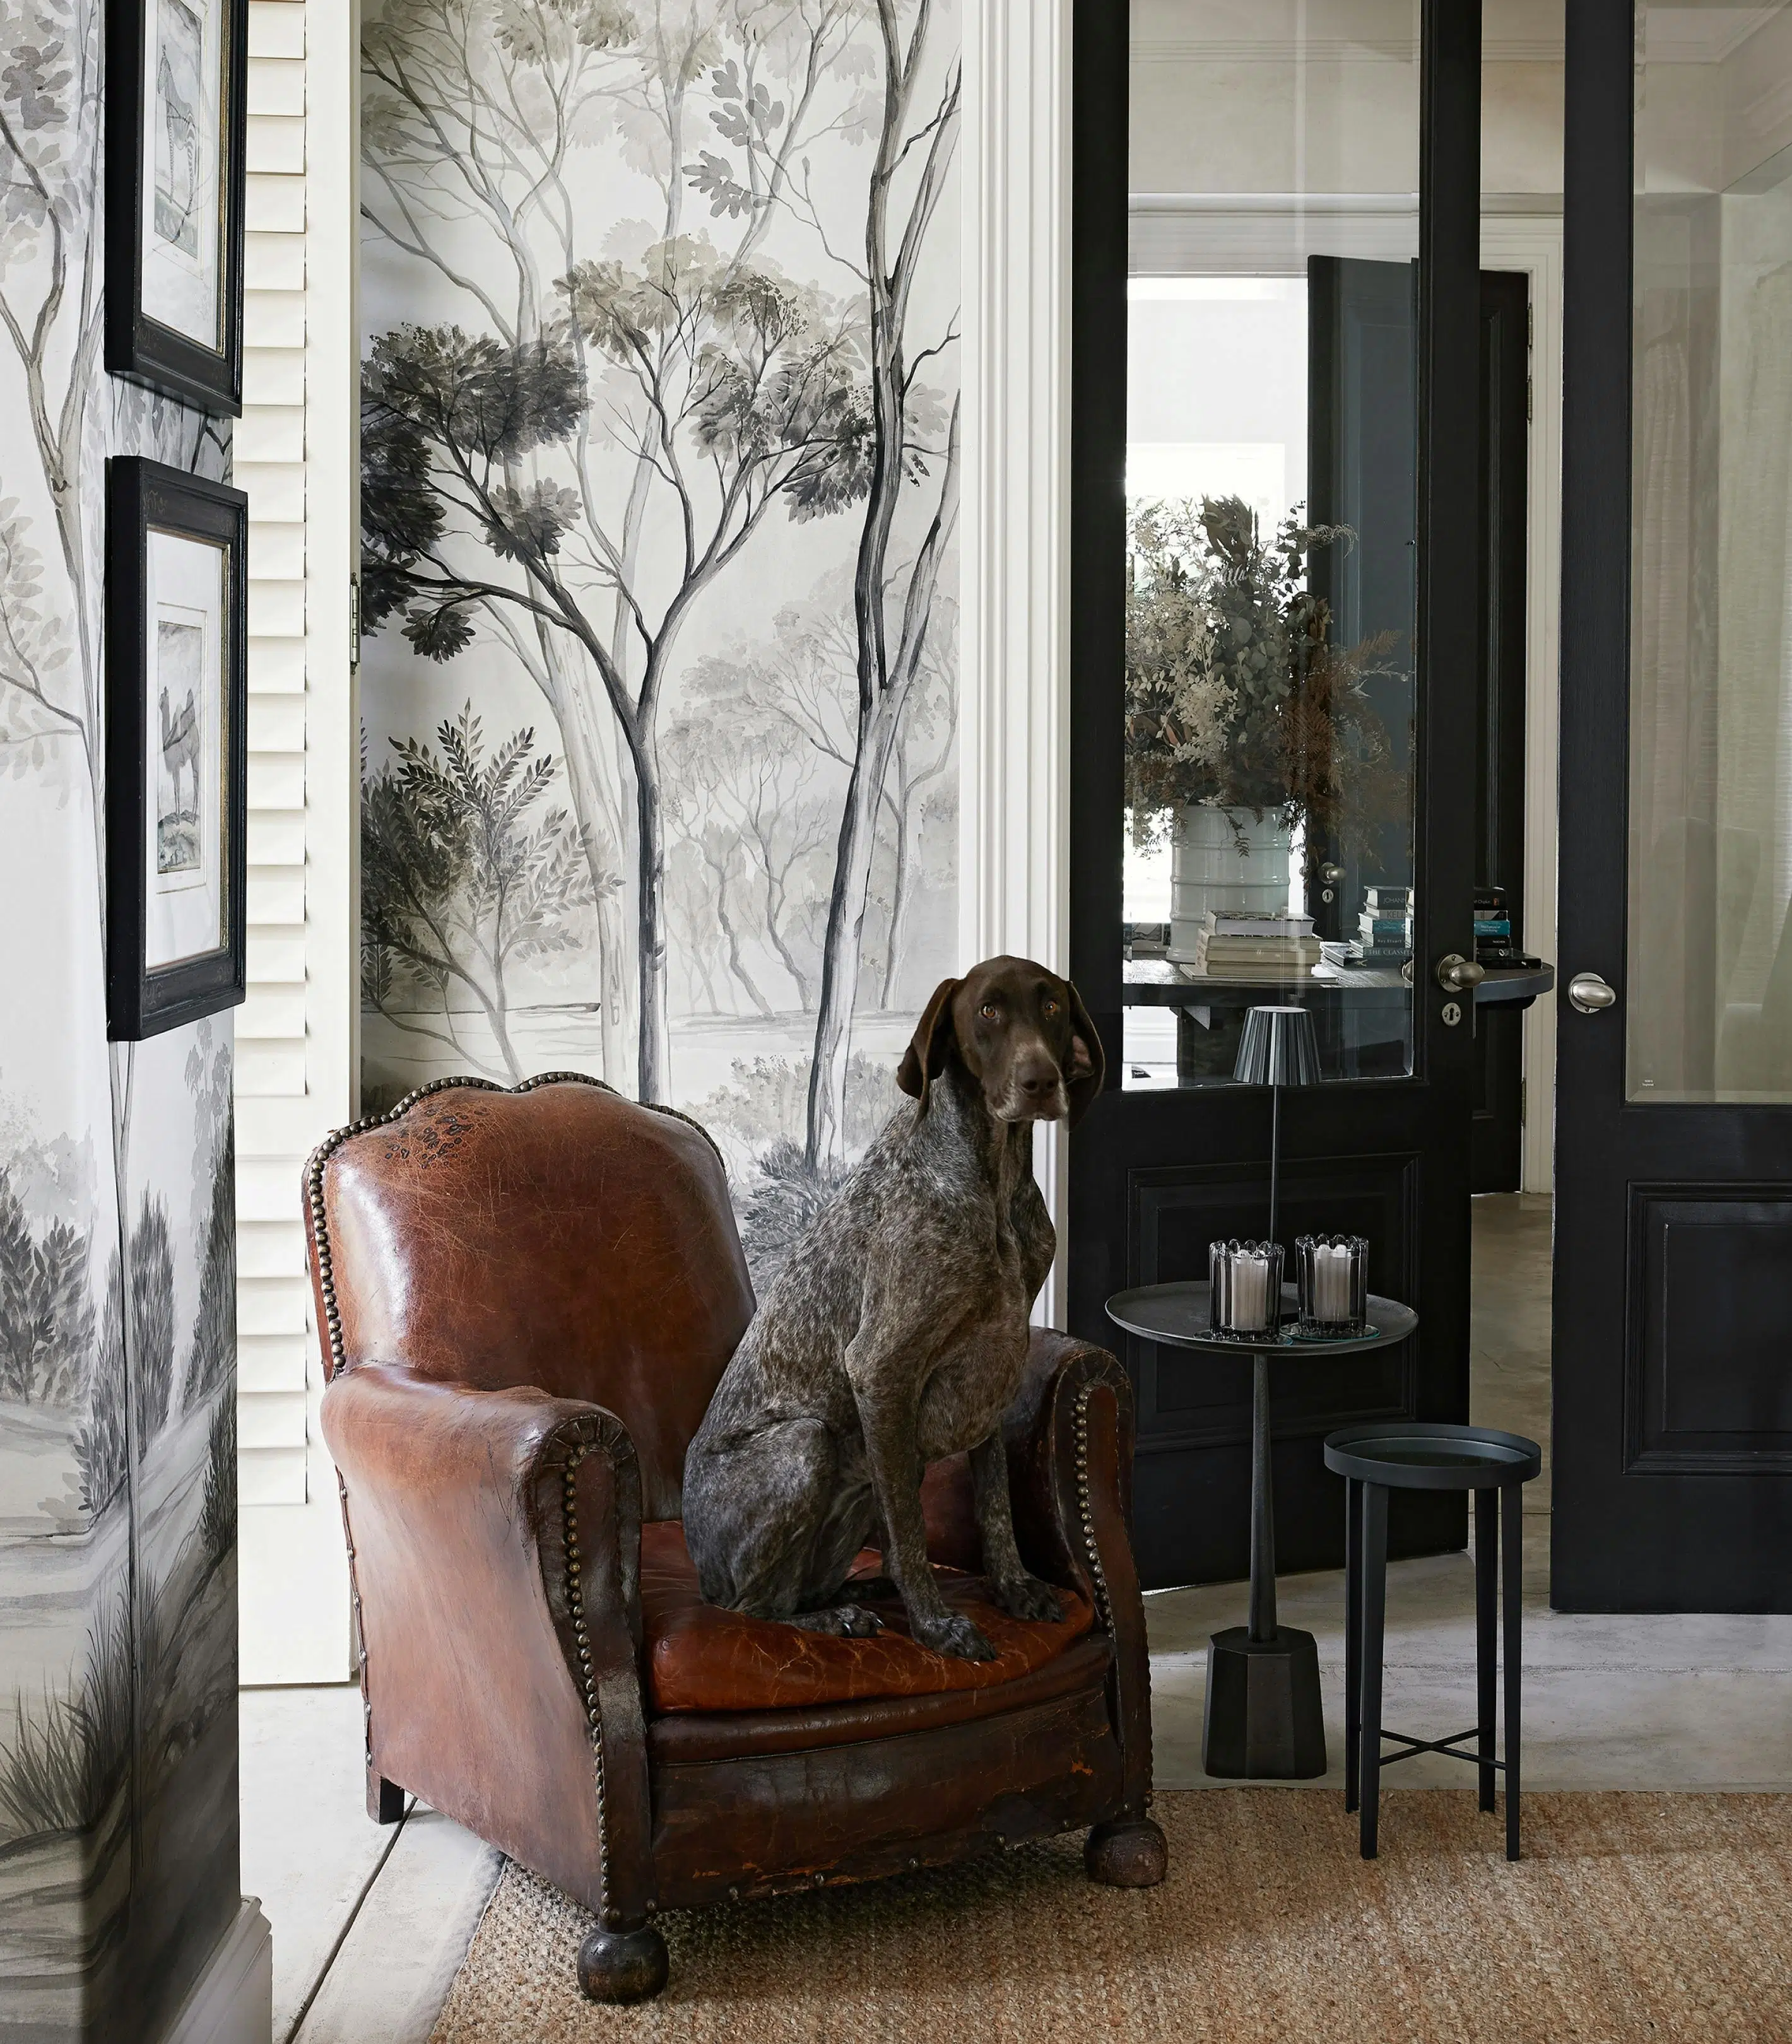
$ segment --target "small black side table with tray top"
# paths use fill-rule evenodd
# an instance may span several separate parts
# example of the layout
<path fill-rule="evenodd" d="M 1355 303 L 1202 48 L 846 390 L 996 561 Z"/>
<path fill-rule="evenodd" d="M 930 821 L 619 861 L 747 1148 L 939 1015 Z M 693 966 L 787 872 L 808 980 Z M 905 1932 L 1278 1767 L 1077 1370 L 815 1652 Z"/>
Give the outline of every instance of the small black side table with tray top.
<path fill-rule="evenodd" d="M 1217 1358 L 1252 1361 L 1252 1456 L 1248 1623 L 1217 1632 L 1210 1640 L 1202 1761 L 1208 1774 L 1232 1778 L 1310 1779 L 1325 1772 L 1325 1734 L 1316 1645 L 1312 1634 L 1277 1623 L 1268 1373 L 1273 1357 L 1347 1355 L 1394 1345 L 1415 1332 L 1418 1316 L 1410 1308 L 1371 1293 L 1367 1300 L 1368 1332 L 1344 1336 L 1301 1335 L 1295 1331 L 1295 1294 L 1292 1286 L 1283 1286 L 1282 1324 L 1275 1332 L 1237 1337 L 1211 1329 L 1209 1283 L 1190 1281 L 1148 1285 L 1120 1293 L 1106 1301 L 1106 1312 L 1117 1324 L 1136 1336 Z"/>
<path fill-rule="evenodd" d="M 1327 1468 L 1345 1478 L 1347 1523 L 1346 1810 L 1359 1810 L 1359 1850 L 1365 1860 L 1378 1855 L 1379 1776 L 1382 1767 L 1427 1751 L 1470 1762 L 1479 1768 L 1480 1809 L 1494 1811 L 1495 1772 L 1504 1773 L 1506 1858 L 1519 1859 L 1522 1487 L 1541 1471 L 1541 1449 L 1527 1438 L 1482 1426 L 1385 1420 L 1348 1427 L 1328 1436 L 1323 1452 Z M 1390 1489 L 1471 1491 L 1475 1495 L 1478 1700 L 1477 1723 L 1468 1730 L 1438 1740 L 1419 1739 L 1381 1725 L 1388 1496 Z M 1503 1577 L 1505 1747 L 1503 1759 L 1495 1758 L 1497 1581 Z M 1383 1755 L 1385 1740 L 1402 1750 Z"/>

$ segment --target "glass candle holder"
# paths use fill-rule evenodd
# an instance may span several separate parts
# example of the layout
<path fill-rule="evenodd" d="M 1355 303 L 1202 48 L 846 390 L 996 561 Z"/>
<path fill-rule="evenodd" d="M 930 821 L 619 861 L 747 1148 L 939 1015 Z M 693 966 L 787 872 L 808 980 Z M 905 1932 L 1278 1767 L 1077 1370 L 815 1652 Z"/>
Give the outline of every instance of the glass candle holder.
<path fill-rule="evenodd" d="M 1295 1243 L 1300 1332 L 1336 1336 L 1362 1333 L 1367 1325 L 1367 1241 L 1362 1237 L 1344 1235 L 1301 1235 Z"/>
<path fill-rule="evenodd" d="M 1209 1249 L 1210 1325 L 1213 1331 L 1234 1336 L 1275 1335 L 1279 1327 L 1283 1252 L 1280 1244 L 1232 1240 L 1212 1242 Z"/>

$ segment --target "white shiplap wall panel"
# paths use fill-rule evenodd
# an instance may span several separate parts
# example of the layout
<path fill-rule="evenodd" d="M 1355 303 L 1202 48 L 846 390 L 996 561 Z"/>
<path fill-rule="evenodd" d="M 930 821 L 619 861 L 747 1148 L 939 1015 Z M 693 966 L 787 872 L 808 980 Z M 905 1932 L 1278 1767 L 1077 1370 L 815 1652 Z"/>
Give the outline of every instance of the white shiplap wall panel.
<path fill-rule="evenodd" d="M 317 1427 L 317 1369 L 299 1206 L 302 1159 L 322 1135 L 353 1113 L 355 725 L 348 647 L 354 375 L 351 275 L 353 124 L 339 112 L 353 97 L 352 0 L 252 0 L 250 10 L 244 408 L 235 435 L 235 477 L 249 496 L 248 996 L 237 1020 L 238 1306 L 242 1521 L 242 1678 L 246 1683 L 340 1680 L 349 1665 L 346 1581 L 334 1478 Z M 339 113 L 312 130 L 313 110 L 333 104 Z"/>

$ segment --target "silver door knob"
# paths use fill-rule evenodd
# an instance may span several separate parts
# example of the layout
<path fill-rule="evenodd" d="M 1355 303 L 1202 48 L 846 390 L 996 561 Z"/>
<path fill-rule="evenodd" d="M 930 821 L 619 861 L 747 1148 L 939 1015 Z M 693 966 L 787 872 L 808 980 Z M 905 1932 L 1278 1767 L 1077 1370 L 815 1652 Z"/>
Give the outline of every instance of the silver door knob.
<path fill-rule="evenodd" d="M 1436 969 L 1436 982 L 1444 991 L 1453 993 L 1469 993 L 1485 978 L 1485 969 L 1477 962 L 1456 953 L 1450 953 L 1440 960 Z"/>
<path fill-rule="evenodd" d="M 1326 863 L 1320 867 L 1320 877 L 1328 885 L 1334 887 L 1344 878 L 1344 868 L 1334 863 Z"/>
<path fill-rule="evenodd" d="M 1615 990 L 1597 974 L 1586 973 L 1576 975 L 1571 982 L 1567 990 L 1571 1004 L 1579 1012 L 1590 1015 L 1614 1006 L 1617 998 Z"/>

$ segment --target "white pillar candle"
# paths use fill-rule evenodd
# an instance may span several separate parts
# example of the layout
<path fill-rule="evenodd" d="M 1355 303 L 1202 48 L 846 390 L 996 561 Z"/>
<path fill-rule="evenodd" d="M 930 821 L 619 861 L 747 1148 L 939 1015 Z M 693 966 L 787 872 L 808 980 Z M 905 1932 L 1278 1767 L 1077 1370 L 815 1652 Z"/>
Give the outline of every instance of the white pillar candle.
<path fill-rule="evenodd" d="M 1346 1322 L 1352 1317 L 1352 1278 L 1355 1254 L 1348 1245 L 1315 1244 L 1313 1251 L 1313 1316 L 1321 1322 L 1332 1324 Z"/>
<path fill-rule="evenodd" d="M 1238 1331 L 1259 1331 L 1271 1325 L 1269 1291 L 1269 1258 L 1259 1253 L 1245 1252 L 1235 1254 L 1231 1262 L 1232 1280 L 1231 1325 Z"/>

